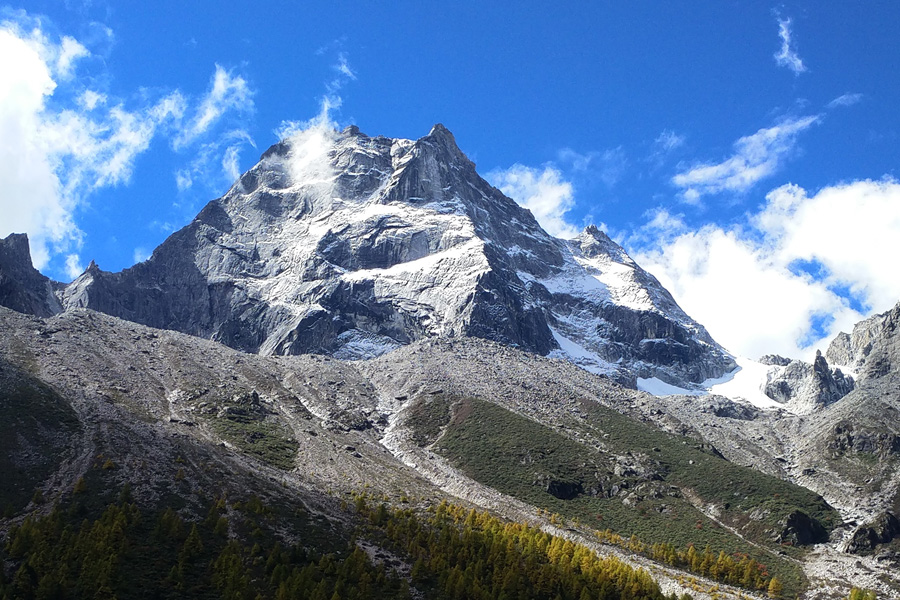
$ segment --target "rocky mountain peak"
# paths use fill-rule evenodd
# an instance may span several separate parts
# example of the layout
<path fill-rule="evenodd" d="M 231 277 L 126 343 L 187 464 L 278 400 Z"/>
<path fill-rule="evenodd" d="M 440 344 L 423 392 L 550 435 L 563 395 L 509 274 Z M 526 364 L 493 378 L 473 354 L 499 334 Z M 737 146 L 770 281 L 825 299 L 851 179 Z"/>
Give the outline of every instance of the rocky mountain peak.
<path fill-rule="evenodd" d="M 0 256 L 6 265 L 16 263 L 33 267 L 30 252 L 30 246 L 27 234 L 21 233 L 11 233 L 5 238 L 0 240 Z"/>
<path fill-rule="evenodd" d="M 595 225 L 591 224 L 586 227 L 576 239 L 579 244 L 581 252 L 585 257 L 594 258 L 601 256 L 605 256 L 614 257 L 617 261 L 625 263 L 628 262 L 633 263 L 633 261 L 627 254 L 622 247 L 615 242 L 603 231 Z"/>
<path fill-rule="evenodd" d="M 45 317 L 59 312 L 61 307 L 54 294 L 54 283 L 34 268 L 30 252 L 30 245 L 27 235 L 22 233 L 13 233 L 0 240 L 0 306 L 5 306 L 19 312 Z"/>
<path fill-rule="evenodd" d="M 617 243 L 592 225 L 577 240 L 557 240 L 542 229 L 532 214 L 482 179 L 446 127 L 438 123 L 419 140 L 367 136 L 354 125 L 338 132 L 319 125 L 291 134 L 264 152 L 258 164 L 242 175 L 224 196 L 207 204 L 190 224 L 167 239 L 148 260 L 120 273 L 103 272 L 94 263 L 60 294 L 65 306 L 89 308 L 148 325 L 212 339 L 245 351 L 266 354 L 320 353 L 350 359 L 370 358 L 421 338 L 476 336 L 544 355 L 552 354 L 634 386 L 636 377 L 656 377 L 677 385 L 690 385 L 734 368 L 732 358 L 710 338 L 703 327 L 687 316 L 654 277 L 640 268 Z"/>

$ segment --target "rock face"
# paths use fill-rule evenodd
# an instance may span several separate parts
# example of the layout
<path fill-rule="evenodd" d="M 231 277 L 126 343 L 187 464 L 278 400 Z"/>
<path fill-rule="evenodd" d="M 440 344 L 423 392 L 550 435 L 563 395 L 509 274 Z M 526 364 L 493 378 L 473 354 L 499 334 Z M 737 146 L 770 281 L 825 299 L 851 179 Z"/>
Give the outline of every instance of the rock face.
<path fill-rule="evenodd" d="M 879 544 L 891 542 L 896 537 L 900 536 L 900 520 L 890 512 L 884 512 L 876 517 L 874 520 L 858 528 L 847 546 L 847 551 L 851 553 L 857 553 L 869 550 L 874 550 Z"/>
<path fill-rule="evenodd" d="M 12 234 L 4 239 L 0 239 L 0 305 L 24 313 L 44 317 L 50 316 L 61 311 L 60 303 L 54 295 L 54 287 L 51 281 L 33 267 L 28 239 L 25 234 Z"/>
<path fill-rule="evenodd" d="M 732 359 L 701 326 L 686 315 L 656 279 L 633 262 L 621 247 L 593 226 L 573 240 L 559 240 L 544 232 L 529 212 L 481 179 L 445 127 L 438 125 L 418 141 L 367 136 L 353 126 L 341 132 L 312 128 L 273 146 L 223 197 L 208 204 L 190 224 L 167 239 L 147 261 L 118 273 L 105 272 L 93 264 L 60 294 L 65 308 L 85 307 L 150 326 L 180 331 L 221 342 L 236 349 L 267 355 L 318 353 L 346 359 L 370 358 L 421 338 L 469 336 L 488 339 L 540 354 L 563 358 L 632 386 L 636 377 L 654 377 L 686 387 L 735 368 Z"/>
<path fill-rule="evenodd" d="M 813 365 L 799 360 L 793 360 L 784 365 L 784 360 L 776 356 L 763 357 L 772 367 L 764 391 L 769 398 L 787 405 L 797 414 L 805 414 L 838 401 L 854 389 L 854 380 L 849 376 L 843 374 L 840 369 L 830 369 L 826 360 L 818 350 Z"/>
<path fill-rule="evenodd" d="M 789 543 L 793 545 L 808 545 L 827 541 L 828 537 L 828 532 L 820 523 L 803 512 L 798 510 L 793 512 L 787 517 L 783 523 L 783 530 L 779 535 L 777 541 L 781 543 Z"/>
<path fill-rule="evenodd" d="M 826 358 L 832 364 L 841 365 L 853 371 L 859 371 L 863 367 L 876 339 L 882 334 L 889 320 L 889 313 L 883 313 L 874 315 L 856 324 L 850 334 L 843 332 L 839 333 L 831 342 L 826 352 Z"/>

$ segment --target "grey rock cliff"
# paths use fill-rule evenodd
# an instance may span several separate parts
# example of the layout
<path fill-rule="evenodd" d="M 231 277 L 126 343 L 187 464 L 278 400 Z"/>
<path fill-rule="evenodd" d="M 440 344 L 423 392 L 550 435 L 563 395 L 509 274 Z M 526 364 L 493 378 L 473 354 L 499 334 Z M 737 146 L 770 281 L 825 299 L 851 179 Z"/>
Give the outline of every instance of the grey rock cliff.
<path fill-rule="evenodd" d="M 874 315 L 856 324 L 850 334 L 843 332 L 839 333 L 831 342 L 826 352 L 826 357 L 830 363 L 844 366 L 854 371 L 859 371 L 863 368 L 876 340 L 884 333 L 885 328 L 890 326 L 890 311 Z"/>
<path fill-rule="evenodd" d="M 52 315 L 62 310 L 60 304 L 54 295 L 54 283 L 34 268 L 31 260 L 29 240 L 25 234 L 11 234 L 4 239 L 0 239 L 0 305 L 24 313 L 44 317 Z"/>

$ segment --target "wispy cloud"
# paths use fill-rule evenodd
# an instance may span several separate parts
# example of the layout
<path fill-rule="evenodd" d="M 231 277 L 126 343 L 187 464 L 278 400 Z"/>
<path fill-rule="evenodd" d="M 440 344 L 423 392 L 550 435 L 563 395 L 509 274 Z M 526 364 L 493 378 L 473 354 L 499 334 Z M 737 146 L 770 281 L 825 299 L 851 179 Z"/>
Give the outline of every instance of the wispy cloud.
<path fill-rule="evenodd" d="M 133 256 L 133 261 L 135 264 L 146 261 L 151 255 L 150 251 L 143 247 L 138 247 L 134 249 Z"/>
<path fill-rule="evenodd" d="M 325 84 L 327 96 L 335 96 L 348 82 L 357 80 L 357 75 L 352 69 L 349 63 L 347 54 L 342 51 L 337 54 L 336 62 L 331 67 L 335 74 L 335 76 Z"/>
<path fill-rule="evenodd" d="M 846 93 L 834 99 L 827 104 L 827 108 L 831 109 L 841 107 L 851 106 L 860 102 L 865 97 L 860 93 Z"/>
<path fill-rule="evenodd" d="M 685 142 L 684 136 L 679 135 L 670 130 L 663 130 L 660 134 L 654 141 L 653 145 L 655 150 L 663 152 L 669 152 L 683 146 Z"/>
<path fill-rule="evenodd" d="M 564 179 L 563 174 L 552 165 L 546 165 L 541 168 L 528 167 L 520 164 L 516 164 L 507 169 L 490 171 L 486 176 L 488 181 L 522 206 L 530 210 L 541 226 L 552 235 L 564 238 L 571 238 L 578 235 L 580 230 L 566 220 L 566 214 L 574 205 L 573 185 Z"/>
<path fill-rule="evenodd" d="M 665 129 L 652 141 L 649 154 L 645 161 L 651 163 L 653 170 L 661 168 L 669 157 L 677 150 L 685 145 L 686 140 L 685 136 L 678 134 L 671 130 Z"/>
<path fill-rule="evenodd" d="M 789 18 L 782 18 L 778 17 L 779 34 L 781 45 L 779 51 L 774 54 L 774 58 L 779 66 L 787 68 L 797 75 L 806 71 L 807 69 L 797 52 L 792 41 L 792 20 Z"/>
<path fill-rule="evenodd" d="M 253 94 L 246 80 L 239 75 L 234 75 L 216 63 L 214 74 L 211 81 L 210 88 L 200 102 L 191 121 L 184 127 L 175 139 L 174 143 L 176 148 L 181 148 L 190 144 L 206 133 L 225 113 L 230 111 L 251 112 L 254 107 L 252 98 Z"/>
<path fill-rule="evenodd" d="M 79 276 L 84 270 L 84 268 L 81 263 L 80 256 L 74 253 L 67 256 L 65 262 L 65 270 L 68 277 L 73 280 Z"/>
<path fill-rule="evenodd" d="M 203 193 L 221 193 L 222 189 L 232 185 L 241 174 L 240 161 L 241 151 L 247 148 L 257 148 L 249 133 L 241 129 L 236 129 L 218 134 L 214 139 L 196 146 L 194 157 L 189 164 L 175 171 L 174 176 L 178 192 L 187 192 L 199 185 Z M 194 210 L 195 206 L 190 203 L 184 208 L 189 212 Z"/>
<path fill-rule="evenodd" d="M 754 134 L 740 138 L 734 144 L 734 154 L 721 162 L 699 164 L 674 176 L 671 183 L 682 190 L 682 198 L 688 203 L 698 203 L 702 196 L 724 192 L 744 192 L 761 180 L 775 173 L 780 167 L 794 152 L 798 135 L 820 120 L 820 115 L 811 116 L 787 118 L 772 127 L 760 129 Z"/>

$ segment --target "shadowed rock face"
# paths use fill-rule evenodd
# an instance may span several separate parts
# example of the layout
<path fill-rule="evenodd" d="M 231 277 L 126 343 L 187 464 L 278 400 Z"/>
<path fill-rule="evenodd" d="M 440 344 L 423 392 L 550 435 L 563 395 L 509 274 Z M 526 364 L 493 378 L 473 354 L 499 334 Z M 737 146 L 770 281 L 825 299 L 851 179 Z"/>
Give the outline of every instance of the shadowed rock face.
<path fill-rule="evenodd" d="M 266 354 L 320 353 L 345 358 L 370 358 L 421 338 L 470 336 L 488 339 L 540 354 L 570 359 L 590 370 L 632 385 L 636 377 L 657 377 L 679 386 L 721 375 L 735 367 L 731 357 L 713 341 L 704 328 L 687 316 L 657 280 L 634 263 L 621 247 L 594 226 L 567 242 L 546 234 L 529 212 L 483 180 L 445 127 L 437 124 L 428 135 L 416 141 L 366 136 L 353 126 L 341 132 L 312 129 L 277 144 L 221 198 L 210 202 L 191 223 L 165 241 L 147 261 L 118 273 L 104 272 L 94 263 L 59 295 L 64 307 L 85 307 L 154 327 L 175 330 L 214 340 L 247 352 Z M 59 310 L 25 305 L 26 312 L 50 314 Z"/>
<path fill-rule="evenodd" d="M 900 520 L 890 512 L 884 512 L 876 517 L 874 520 L 858 528 L 854 534 L 847 547 L 847 551 L 851 553 L 858 553 L 874 549 L 880 544 L 891 542 L 894 538 L 900 536 Z"/>
<path fill-rule="evenodd" d="M 54 295 L 52 282 L 33 267 L 28 239 L 25 234 L 12 234 L 4 239 L 0 239 L 0 305 L 22 313 L 45 317 L 53 315 L 61 310 L 60 304 Z"/>
<path fill-rule="evenodd" d="M 828 531 L 817 521 L 801 511 L 795 511 L 786 518 L 783 524 L 783 529 L 779 536 L 777 541 L 794 545 L 808 545 L 827 541 L 828 537 Z"/>

